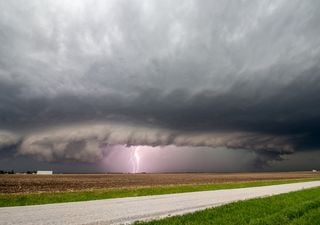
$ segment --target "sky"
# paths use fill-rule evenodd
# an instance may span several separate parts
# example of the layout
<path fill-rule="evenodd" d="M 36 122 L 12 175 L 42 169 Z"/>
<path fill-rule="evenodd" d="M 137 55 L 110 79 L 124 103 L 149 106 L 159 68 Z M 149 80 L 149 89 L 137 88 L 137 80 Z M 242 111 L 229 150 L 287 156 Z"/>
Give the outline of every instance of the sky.
<path fill-rule="evenodd" d="M 62 172 L 167 172 L 280 171 L 319 169 L 320 161 L 320 2 L 316 0 L 264 0 L 258 1 L 236 0 L 220 1 L 202 0 L 110 0 L 106 1 L 90 0 L 67 1 L 63 0 L 0 1 L 0 169 L 28 170 L 47 169 Z"/>

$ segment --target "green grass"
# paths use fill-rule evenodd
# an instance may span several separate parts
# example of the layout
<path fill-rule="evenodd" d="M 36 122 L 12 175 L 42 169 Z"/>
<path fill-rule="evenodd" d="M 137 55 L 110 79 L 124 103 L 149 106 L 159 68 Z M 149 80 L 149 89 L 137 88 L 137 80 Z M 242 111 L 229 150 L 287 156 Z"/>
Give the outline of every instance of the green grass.
<path fill-rule="evenodd" d="M 180 216 L 176 216 L 154 221 L 146 222 L 138 222 L 134 224 L 142 225 L 164 225 L 168 224 L 173 225 L 224 225 L 302 225 L 320 225 L 320 188 L 314 188 L 301 191 L 264 198 L 250 200 L 237 202 L 222 206 Z"/>
<path fill-rule="evenodd" d="M 318 180 L 313 178 L 309 179 L 298 179 L 282 180 L 262 181 L 246 182 L 232 183 L 207 184 L 195 185 L 180 185 L 148 187 L 108 189 L 100 189 L 88 191 L 68 192 L 44 193 L 35 193 L 13 194 L 0 194 L 0 207 L 31 205 L 55 203 L 81 201 L 127 197 L 139 196 L 154 195 L 177 193 L 201 191 L 212 190 L 227 189 L 260 186 L 280 184 Z"/>

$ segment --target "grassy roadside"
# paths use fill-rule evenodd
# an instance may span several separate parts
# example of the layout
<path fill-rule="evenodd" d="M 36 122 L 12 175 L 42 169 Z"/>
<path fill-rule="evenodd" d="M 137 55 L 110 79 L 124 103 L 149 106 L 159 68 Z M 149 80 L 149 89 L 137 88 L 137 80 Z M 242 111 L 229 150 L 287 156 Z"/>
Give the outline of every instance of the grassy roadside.
<path fill-rule="evenodd" d="M 176 216 L 159 220 L 147 222 L 138 222 L 134 224 L 142 225 L 164 225 L 168 224 L 173 225 L 182 225 L 186 224 L 191 225 L 210 225 L 274 225 L 320 225 L 320 188 L 315 188 L 264 198 L 250 200 L 237 202 L 222 206 L 180 216 Z"/>
<path fill-rule="evenodd" d="M 0 207 L 31 205 L 55 203 L 69 202 L 93 200 L 126 197 L 154 195 L 189 192 L 213 190 L 239 188 L 261 186 L 281 184 L 319 180 L 319 178 L 307 178 L 305 179 L 296 179 L 264 181 L 243 182 L 235 183 L 222 183 L 212 184 L 190 185 L 159 186 L 151 187 L 124 188 L 110 189 L 100 189 L 88 191 L 67 192 L 45 193 L 34 193 L 12 194 L 0 194 Z"/>

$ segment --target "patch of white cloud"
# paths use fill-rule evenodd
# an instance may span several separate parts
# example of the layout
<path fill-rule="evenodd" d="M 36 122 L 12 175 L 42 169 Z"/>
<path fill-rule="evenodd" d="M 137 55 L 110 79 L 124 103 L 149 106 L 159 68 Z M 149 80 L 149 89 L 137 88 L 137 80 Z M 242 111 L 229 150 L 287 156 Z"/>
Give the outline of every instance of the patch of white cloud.
<path fill-rule="evenodd" d="M 18 135 L 14 133 L 8 131 L 0 130 L 0 150 L 7 149 L 5 148 L 10 148 L 10 147 L 18 145 L 18 144 L 21 139 L 22 138 Z"/>

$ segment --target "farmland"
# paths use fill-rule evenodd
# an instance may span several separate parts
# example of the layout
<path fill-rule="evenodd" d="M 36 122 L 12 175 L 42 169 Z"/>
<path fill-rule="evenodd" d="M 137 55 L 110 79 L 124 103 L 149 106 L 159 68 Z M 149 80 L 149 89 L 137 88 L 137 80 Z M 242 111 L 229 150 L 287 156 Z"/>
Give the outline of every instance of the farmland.
<path fill-rule="evenodd" d="M 316 180 L 320 180 L 320 174 L 309 172 L 292 172 L 288 173 L 226 173 L 194 174 L 188 173 L 182 174 L 87 174 L 53 175 L 0 175 L 0 207 L 11 206 L 43 204 L 80 201 L 126 197 L 192 192 L 251 187 L 302 182 Z"/>
<path fill-rule="evenodd" d="M 45 175 L 21 175 L 17 174 L 11 175 L 0 175 L 0 193 L 30 193 L 53 192 L 63 192 L 86 191 L 101 189 L 129 188 L 162 186 L 215 184 L 240 182 L 263 181 L 273 180 L 296 179 L 320 179 L 320 173 L 304 172 L 279 172 L 275 173 L 187 173 L 165 174 L 67 174 Z"/>

